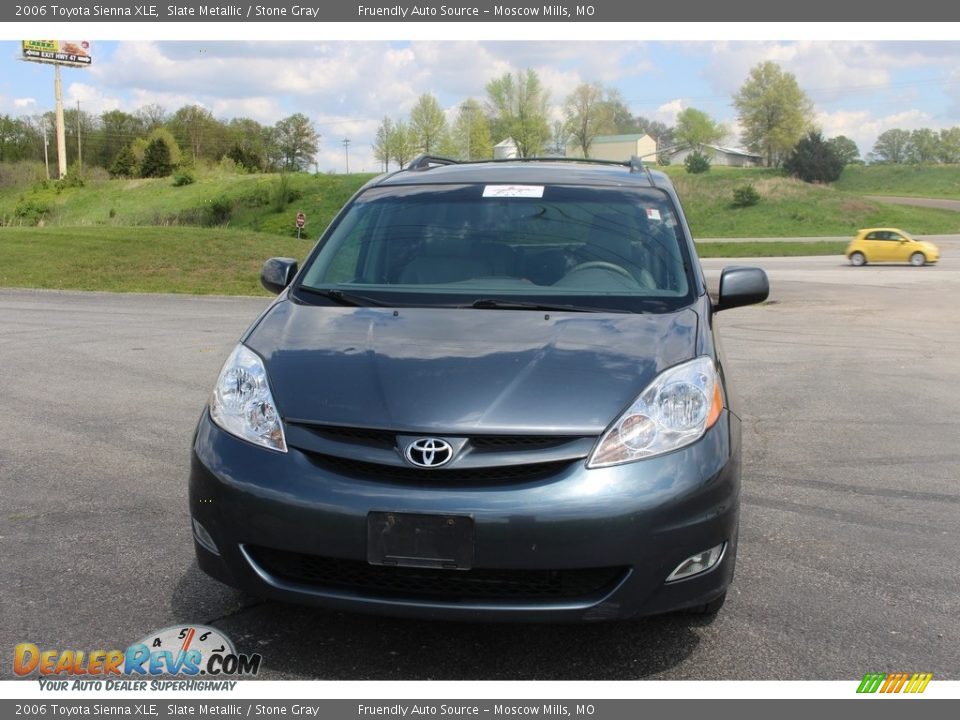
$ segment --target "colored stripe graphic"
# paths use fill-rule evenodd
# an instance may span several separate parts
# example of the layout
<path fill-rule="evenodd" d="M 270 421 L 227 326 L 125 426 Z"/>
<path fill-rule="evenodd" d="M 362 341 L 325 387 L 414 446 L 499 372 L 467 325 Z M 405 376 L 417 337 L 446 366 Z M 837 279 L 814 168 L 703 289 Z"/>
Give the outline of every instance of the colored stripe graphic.
<path fill-rule="evenodd" d="M 882 694 L 908 693 L 915 694 L 923 693 L 933 676 L 932 673 L 866 673 L 856 692 L 869 694 L 878 692 Z"/>

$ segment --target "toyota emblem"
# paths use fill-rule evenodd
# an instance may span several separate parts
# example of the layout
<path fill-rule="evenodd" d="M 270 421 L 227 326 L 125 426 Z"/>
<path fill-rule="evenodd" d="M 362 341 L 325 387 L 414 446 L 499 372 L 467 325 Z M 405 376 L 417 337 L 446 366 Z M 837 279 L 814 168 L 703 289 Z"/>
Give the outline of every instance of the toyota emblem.
<path fill-rule="evenodd" d="M 419 438 L 408 445 L 405 451 L 405 457 L 413 465 L 425 468 L 434 468 L 442 466 L 451 461 L 453 457 L 453 448 L 449 443 L 441 439 L 433 438 Z"/>

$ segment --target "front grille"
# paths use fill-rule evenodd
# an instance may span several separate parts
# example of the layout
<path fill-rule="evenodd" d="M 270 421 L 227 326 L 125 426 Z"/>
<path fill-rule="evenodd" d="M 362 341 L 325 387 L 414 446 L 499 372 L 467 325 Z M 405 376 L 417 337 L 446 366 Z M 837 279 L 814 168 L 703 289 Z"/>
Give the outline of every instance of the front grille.
<path fill-rule="evenodd" d="M 344 443 L 359 444 L 380 447 L 389 449 L 394 447 L 396 443 L 396 433 L 392 431 L 376 429 L 333 426 L 325 426 L 303 425 L 309 430 L 318 436 Z"/>
<path fill-rule="evenodd" d="M 554 448 L 581 439 L 581 436 L 533 435 L 469 435 L 469 444 L 479 452 L 521 452 Z M 315 435 L 326 439 L 344 443 L 379 447 L 389 449 L 396 447 L 398 435 L 416 436 L 416 433 L 370 428 L 361 428 L 341 426 L 316 425 L 301 423 L 292 423 L 308 430 Z M 429 432 L 420 435 L 430 436 Z"/>
<path fill-rule="evenodd" d="M 478 435 L 470 438 L 471 445 L 479 451 L 486 452 L 515 451 L 521 452 L 525 451 L 547 449 L 560 446 L 581 438 L 574 436 L 538 436 L 516 435 Z"/>
<path fill-rule="evenodd" d="M 280 579 L 331 590 L 350 590 L 385 597 L 461 600 L 569 600 L 587 597 L 612 588 L 623 578 L 627 569 L 622 567 L 546 570 L 489 569 L 475 568 L 467 571 L 376 566 L 361 561 L 330 558 L 253 546 L 247 549 L 252 558 L 263 570 Z"/>
<path fill-rule="evenodd" d="M 518 465 L 510 465 L 453 469 L 442 468 L 430 470 L 368 462 L 316 453 L 311 453 L 310 457 L 316 465 L 331 472 L 356 479 L 388 482 L 411 483 L 446 486 L 468 483 L 480 483 L 491 484 L 533 481 L 547 477 L 570 465 L 572 461 L 566 460 Z"/>

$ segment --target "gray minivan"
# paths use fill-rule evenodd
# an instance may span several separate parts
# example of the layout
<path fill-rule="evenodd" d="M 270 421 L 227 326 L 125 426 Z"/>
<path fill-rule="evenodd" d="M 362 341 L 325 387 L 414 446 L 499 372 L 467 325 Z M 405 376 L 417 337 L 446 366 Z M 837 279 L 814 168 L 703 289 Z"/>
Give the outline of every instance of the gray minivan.
<path fill-rule="evenodd" d="M 224 365 L 193 439 L 190 493 L 193 535 L 200 567 L 214 578 L 257 595 L 339 609 L 450 619 L 585 621 L 632 617 L 683 609 L 707 614 L 719 610 L 734 572 L 739 514 L 740 422 L 712 316 L 721 309 L 762 301 L 768 294 L 767 277 L 759 268 L 726 268 L 715 300 L 710 297 L 679 201 L 669 178 L 640 164 L 575 160 L 518 160 L 465 163 L 423 156 L 407 168 L 369 181 L 340 211 L 300 269 L 290 258 L 272 258 L 263 266 L 262 283 L 279 296 L 244 334 Z"/>

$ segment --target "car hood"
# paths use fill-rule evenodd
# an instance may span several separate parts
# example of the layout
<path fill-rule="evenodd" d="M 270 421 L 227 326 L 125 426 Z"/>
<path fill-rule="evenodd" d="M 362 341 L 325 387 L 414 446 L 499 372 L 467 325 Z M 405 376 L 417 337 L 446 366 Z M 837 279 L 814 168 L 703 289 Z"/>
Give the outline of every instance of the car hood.
<path fill-rule="evenodd" d="M 663 369 L 692 358 L 696 353 L 698 315 L 691 308 L 668 314 L 551 313 L 509 310 L 419 308 L 398 309 L 311 306 L 285 301 L 275 304 L 243 341 L 264 359 L 275 399 L 284 420 L 412 432 L 463 433 L 599 434 Z"/>

